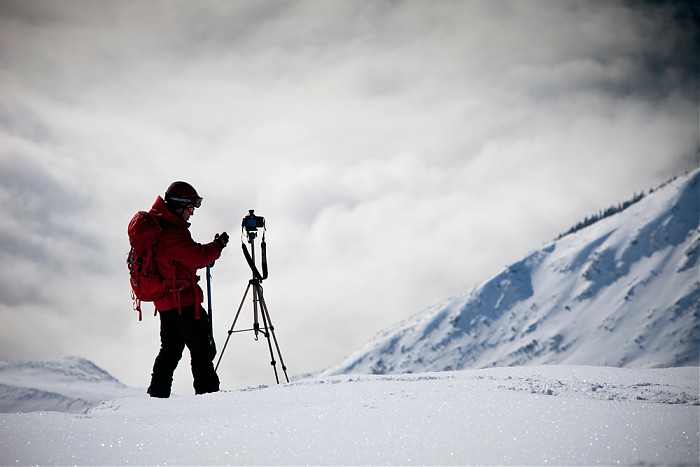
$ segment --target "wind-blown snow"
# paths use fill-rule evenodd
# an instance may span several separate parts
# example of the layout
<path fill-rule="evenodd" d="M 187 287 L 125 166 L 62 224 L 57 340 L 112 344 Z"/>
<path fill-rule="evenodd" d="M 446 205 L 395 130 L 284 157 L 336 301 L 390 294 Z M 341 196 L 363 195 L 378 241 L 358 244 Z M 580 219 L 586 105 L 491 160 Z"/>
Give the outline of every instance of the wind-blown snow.
<path fill-rule="evenodd" d="M 322 374 L 364 373 L 375 374 L 394 374 L 472 368 L 542 364 L 575 364 L 646 368 L 700 365 L 700 171 L 696 170 L 657 190 L 625 210 L 536 250 L 468 293 L 444 301 L 384 331 L 341 363 Z"/>
<path fill-rule="evenodd" d="M 51 464 L 70 465 L 216 465 L 220 464 L 289 465 L 387 465 L 391 464 L 454 465 L 475 464 L 494 465 L 567 465 L 698 464 L 699 430 L 698 368 L 642 370 L 572 366 L 542 366 L 387 376 L 349 375 L 315 378 L 284 385 L 167 399 L 151 399 L 143 396 L 106 402 L 84 414 L 45 412 L 0 415 L 0 465 Z"/>

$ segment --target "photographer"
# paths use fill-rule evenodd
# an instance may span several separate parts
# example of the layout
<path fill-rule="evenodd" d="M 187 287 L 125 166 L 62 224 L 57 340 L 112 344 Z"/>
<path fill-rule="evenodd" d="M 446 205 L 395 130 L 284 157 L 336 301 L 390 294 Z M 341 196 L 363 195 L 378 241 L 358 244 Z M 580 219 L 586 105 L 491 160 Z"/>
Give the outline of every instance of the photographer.
<path fill-rule="evenodd" d="M 153 367 L 152 377 L 148 392 L 152 397 L 166 398 L 170 396 L 174 372 L 186 345 L 190 351 L 195 393 L 200 394 L 219 391 L 219 380 L 213 365 L 216 350 L 211 332 L 210 317 L 202 306 L 203 294 L 196 271 L 209 265 L 219 258 L 229 239 L 227 233 L 217 234 L 212 242 L 205 244 L 196 243 L 191 236 L 189 219 L 201 205 L 202 199 L 190 184 L 178 180 L 169 186 L 163 199 L 159 195 L 150 212 L 156 216 L 161 227 L 160 239 L 155 250 L 155 260 L 159 271 L 171 291 L 154 302 L 160 317 L 160 331 L 161 347 Z"/>

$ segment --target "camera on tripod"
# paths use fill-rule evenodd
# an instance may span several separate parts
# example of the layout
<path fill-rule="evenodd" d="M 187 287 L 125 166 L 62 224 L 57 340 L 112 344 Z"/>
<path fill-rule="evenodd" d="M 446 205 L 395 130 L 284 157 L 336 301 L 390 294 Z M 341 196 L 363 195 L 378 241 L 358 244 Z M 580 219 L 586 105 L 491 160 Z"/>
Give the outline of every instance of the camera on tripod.
<path fill-rule="evenodd" d="M 250 209 L 248 215 L 242 219 L 241 239 L 243 253 L 252 273 L 253 277 L 249 282 L 237 311 L 215 368 L 217 370 L 230 339 L 232 333 L 250 331 L 254 332 L 255 340 L 259 340 L 257 335 L 262 334 L 267 340 L 272 365 L 277 383 L 280 382 L 276 365 L 275 350 L 281 364 L 285 379 L 289 382 L 287 370 L 282 357 L 266 302 L 263 295 L 262 282 L 267 279 L 268 275 L 265 233 L 265 218 L 254 214 L 254 210 Z M 249 290 L 252 290 L 253 308 L 253 327 L 249 329 L 234 330 Z M 258 233 L 258 229 L 263 229 L 261 246 L 262 266 L 262 275 L 255 264 L 255 239 Z M 250 246 L 250 252 L 243 237 L 243 228 L 247 233 L 247 241 Z M 259 319 L 262 318 L 262 327 Z"/>
<path fill-rule="evenodd" d="M 248 216 L 245 216 L 242 220 L 242 227 L 246 229 L 249 232 L 258 230 L 258 228 L 265 228 L 265 218 L 261 216 L 257 216 L 254 214 L 254 210 L 251 209 Z"/>

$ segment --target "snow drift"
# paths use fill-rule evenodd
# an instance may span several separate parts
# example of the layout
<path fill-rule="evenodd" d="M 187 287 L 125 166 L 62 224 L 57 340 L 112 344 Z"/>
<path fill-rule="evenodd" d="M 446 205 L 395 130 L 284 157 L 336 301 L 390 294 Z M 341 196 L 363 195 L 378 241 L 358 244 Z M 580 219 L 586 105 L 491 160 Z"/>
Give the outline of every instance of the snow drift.
<path fill-rule="evenodd" d="M 502 366 L 549 364 L 576 364 L 644 368 L 688 366 L 700 364 L 700 282 L 698 268 L 700 253 L 700 171 L 696 170 L 651 193 L 625 210 L 536 250 L 470 292 L 447 300 L 415 315 L 394 327 L 382 332 L 340 364 L 322 373 L 327 375 L 356 373 L 393 374 Z"/>

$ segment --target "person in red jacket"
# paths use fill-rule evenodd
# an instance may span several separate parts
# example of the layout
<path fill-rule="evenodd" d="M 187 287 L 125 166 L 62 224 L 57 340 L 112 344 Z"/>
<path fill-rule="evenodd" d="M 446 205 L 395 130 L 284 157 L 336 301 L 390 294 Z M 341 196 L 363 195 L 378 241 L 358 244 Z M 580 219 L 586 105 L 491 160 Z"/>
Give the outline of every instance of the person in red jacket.
<path fill-rule="evenodd" d="M 219 380 L 213 365 L 216 351 L 211 330 L 210 317 L 202 306 L 203 294 L 196 271 L 209 265 L 219 258 L 229 239 L 226 233 L 217 234 L 212 242 L 205 244 L 196 243 L 191 236 L 189 219 L 201 205 L 202 199 L 190 184 L 177 180 L 169 186 L 164 197 L 157 197 L 150 212 L 157 218 L 162 229 L 155 253 L 157 268 L 166 281 L 167 292 L 161 299 L 154 302 L 160 317 L 160 332 L 161 346 L 153 367 L 151 382 L 147 392 L 153 397 L 166 398 L 170 396 L 174 372 L 182 356 L 185 346 L 189 349 L 195 394 L 215 392 L 219 390 Z"/>

